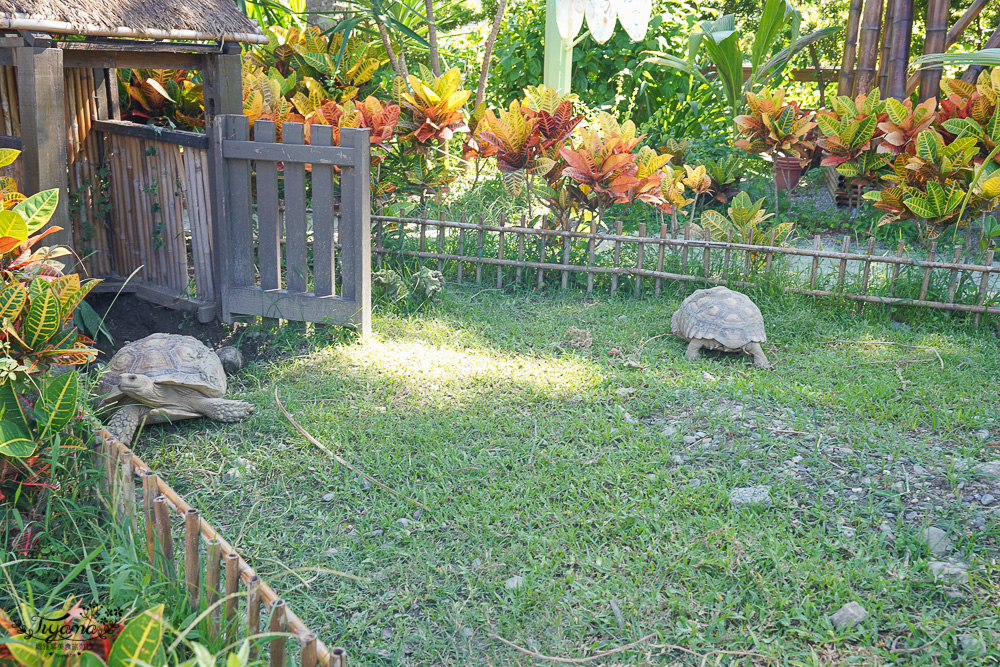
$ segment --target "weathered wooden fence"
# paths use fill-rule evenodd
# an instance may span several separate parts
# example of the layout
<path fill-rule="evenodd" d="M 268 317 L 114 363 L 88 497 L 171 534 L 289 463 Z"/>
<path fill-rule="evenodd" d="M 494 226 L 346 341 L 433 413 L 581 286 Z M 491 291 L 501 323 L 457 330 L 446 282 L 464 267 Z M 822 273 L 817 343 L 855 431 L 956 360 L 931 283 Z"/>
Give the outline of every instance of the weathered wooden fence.
<path fill-rule="evenodd" d="M 834 296 L 862 302 L 904 305 L 974 313 L 977 321 L 982 314 L 1000 315 L 990 283 L 991 276 L 1000 274 L 1000 266 L 993 266 L 994 251 L 986 252 L 982 264 L 961 263 L 966 247 L 956 246 L 950 262 L 937 258 L 937 243 L 931 243 L 927 260 L 908 256 L 901 241 L 893 254 L 874 254 L 874 239 L 870 239 L 865 253 L 849 252 L 851 237 L 844 237 L 840 251 L 822 249 L 822 237 L 815 235 L 812 248 L 775 246 L 773 232 L 768 245 L 753 245 L 728 241 L 713 240 L 707 231 L 695 237 L 686 231 L 671 235 L 668 225 L 661 225 L 658 236 L 648 236 L 645 224 L 639 224 L 638 235 L 624 234 L 620 220 L 613 234 L 599 232 L 596 220 L 589 223 L 590 231 L 578 231 L 585 223 L 566 221 L 560 229 L 528 227 L 524 222 L 510 226 L 503 217 L 498 224 L 445 221 L 374 215 L 376 266 L 381 266 L 386 256 L 395 255 L 436 261 L 439 271 L 451 265 L 458 283 L 471 278 L 465 269 L 471 265 L 476 283 L 483 281 L 483 267 L 495 267 L 495 275 L 486 278 L 502 288 L 507 280 L 542 288 L 548 275 L 557 274 L 562 289 L 567 289 L 572 274 L 585 274 L 587 293 L 594 289 L 594 276 L 609 275 L 612 295 L 619 291 L 619 277 L 632 277 L 634 294 L 640 296 L 650 280 L 657 295 L 665 279 L 711 284 L 746 285 L 770 273 L 776 257 L 800 257 L 812 260 L 804 276 L 806 285 L 784 287 L 789 292 L 825 297 Z M 901 294 L 901 269 L 919 276 L 919 289 L 912 295 Z M 946 299 L 928 298 L 932 280 L 947 282 Z M 961 283 L 975 282 L 974 299 L 956 300 Z M 873 279 L 878 272 L 883 293 L 873 293 Z M 834 275 L 820 269 L 821 259 L 836 268 Z M 599 248 L 611 257 L 606 261 L 598 257 Z M 665 270 L 668 258 L 677 270 Z M 819 288 L 819 282 L 832 283 L 828 289 Z M 858 275 L 848 281 L 849 267 Z M 409 233 L 409 244 L 398 237 Z M 584 261 L 570 262 L 574 254 Z"/>
<path fill-rule="evenodd" d="M 299 643 L 299 667 L 346 667 L 348 654 L 342 647 L 328 648 L 221 535 L 144 462 L 105 430 L 100 429 L 101 445 L 95 452 L 96 466 L 104 472 L 102 496 L 116 519 L 131 524 L 134 532 L 144 531 L 147 557 L 152 570 L 166 577 L 183 581 L 190 607 L 196 611 L 206 607 L 209 636 L 216 637 L 223 635 L 230 644 L 238 637 L 253 638 L 262 632 L 276 634 L 268 641 L 269 667 L 284 667 L 287 653 L 286 640 L 290 633 Z M 175 554 L 175 532 L 181 532 L 182 553 Z M 240 611 L 241 590 L 245 591 L 245 613 Z M 252 642 L 251 659 L 257 658 L 257 648 Z M 262 626 L 262 616 L 269 616 L 266 627 Z M 184 564 L 179 571 L 176 565 L 178 559 Z M 135 485 L 137 476 L 142 486 Z M 173 521 L 171 515 L 181 520 Z"/>
<path fill-rule="evenodd" d="M 371 331 L 370 269 L 371 265 L 370 175 L 370 142 L 368 129 L 342 128 L 339 145 L 334 145 L 331 126 L 316 125 L 311 128 L 311 144 L 306 145 L 303 123 L 282 123 L 279 143 L 274 121 L 256 121 L 251 142 L 247 116 L 227 115 L 216 125 L 215 144 L 221 148 L 214 156 L 218 182 L 223 184 L 220 194 L 221 220 L 225 241 L 217 274 L 222 276 L 222 318 L 229 322 L 235 314 L 323 323 L 356 325 L 363 335 Z M 335 167 L 340 169 L 339 193 L 335 190 Z M 308 200 L 312 200 L 311 215 L 307 215 Z M 334 218 L 339 205 L 339 220 Z M 282 165 L 280 182 L 278 164 Z"/>

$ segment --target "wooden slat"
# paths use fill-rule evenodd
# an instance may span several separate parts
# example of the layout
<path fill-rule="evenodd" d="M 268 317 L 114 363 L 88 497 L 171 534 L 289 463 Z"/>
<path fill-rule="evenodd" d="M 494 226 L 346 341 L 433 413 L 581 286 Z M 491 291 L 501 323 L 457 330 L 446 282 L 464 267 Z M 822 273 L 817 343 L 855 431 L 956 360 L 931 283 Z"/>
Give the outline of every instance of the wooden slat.
<path fill-rule="evenodd" d="M 869 280 L 871 268 L 871 258 L 874 248 L 875 240 L 873 236 L 869 241 L 866 254 L 870 257 L 865 261 L 864 266 L 861 286 L 860 291 L 861 294 L 867 294 Z"/>
<path fill-rule="evenodd" d="M 261 161 L 267 160 L 289 164 L 297 164 L 328 165 L 346 167 L 352 166 L 355 158 L 355 152 L 343 146 L 332 148 L 309 145 L 291 145 L 283 135 L 284 142 L 282 144 L 232 140 L 223 142 L 223 154 L 224 158 Z M 284 128 L 301 123 L 288 123 L 283 125 L 282 133 L 284 136 Z"/>
<path fill-rule="evenodd" d="M 846 259 L 841 259 L 839 264 L 837 286 L 838 291 L 843 291 L 844 286 L 847 261 Z M 845 235 L 842 244 L 842 253 L 847 254 L 850 248 L 850 236 Z"/>
<path fill-rule="evenodd" d="M 285 272 L 287 289 L 291 292 L 306 292 L 309 275 L 308 264 L 305 167 L 302 162 L 284 162 L 284 202 Z M 305 142 L 303 123 L 286 123 L 282 125 L 282 145 L 290 149 L 295 149 Z M 319 147 L 309 146 L 314 149 Z"/>
<path fill-rule="evenodd" d="M 811 265 L 809 289 L 815 289 L 818 276 L 819 257 L 814 255 Z M 817 233 L 813 239 L 813 249 L 817 251 L 821 249 L 821 236 Z"/>
<path fill-rule="evenodd" d="M 233 162 L 228 169 L 228 195 L 230 207 L 230 214 L 226 223 L 230 229 L 229 244 L 229 251 L 232 258 L 231 273 L 233 286 L 248 286 L 254 284 L 253 237 L 251 210 L 251 168 L 249 162 Z M 245 141 L 249 135 L 249 124 L 246 116 L 227 116 L 228 132 L 236 141 Z"/>
<path fill-rule="evenodd" d="M 256 172 L 258 265 L 261 288 L 267 290 L 282 288 L 281 275 L 281 248 L 282 226 L 279 214 L 277 163 L 266 161 L 256 164 Z M 275 123 L 271 121 L 258 121 L 254 125 L 254 139 L 271 143 L 275 137 Z"/>
<path fill-rule="evenodd" d="M 313 292 L 319 296 L 328 296 L 336 294 L 336 267 L 335 262 L 334 213 L 335 209 L 334 194 L 334 169 L 327 165 L 313 165 L 312 170 L 313 252 Z M 311 129 L 311 145 L 325 147 L 333 145 L 332 127 L 318 124 L 314 124 Z"/>
<path fill-rule="evenodd" d="M 598 220 L 595 218 L 591 218 L 590 233 L 588 240 L 588 259 L 587 266 L 592 268 L 595 264 L 596 238 L 598 231 Z M 592 293 L 594 284 L 594 277 L 593 273 L 588 271 L 587 276 L 587 294 Z"/>
<path fill-rule="evenodd" d="M 569 265 L 571 246 L 571 238 L 565 235 L 562 240 L 563 244 L 562 255 L 562 263 L 565 267 Z M 569 276 L 570 272 L 567 270 L 563 270 L 561 276 L 561 289 L 566 290 L 568 287 Z M 568 215 L 564 220 L 564 227 L 566 231 L 570 231 L 570 219 Z"/>
<path fill-rule="evenodd" d="M 613 267 L 618 268 L 620 264 L 621 240 L 616 240 L 614 243 L 613 258 Z M 611 291 L 612 296 L 616 293 L 618 286 L 618 274 L 612 274 Z M 616 223 L 616 235 L 620 237 L 622 235 L 623 223 L 620 219 Z"/>
<path fill-rule="evenodd" d="M 498 234 L 498 246 L 497 257 L 502 260 L 504 257 L 504 247 L 505 233 L 503 230 L 506 226 L 507 221 L 505 213 L 501 212 L 500 217 L 500 224 L 501 230 Z M 497 265 L 496 281 L 498 290 L 503 288 L 503 265 Z M 441 226 L 441 231 L 443 234 L 445 227 Z M 443 245 L 441 251 L 443 254 Z"/>
<path fill-rule="evenodd" d="M 204 149 L 208 149 L 209 141 L 207 135 L 191 132 L 156 128 L 152 126 L 125 121 L 104 119 L 94 121 L 93 126 L 95 130 L 105 133 L 131 137 L 182 146 Z"/>
<path fill-rule="evenodd" d="M 641 271 L 644 267 L 644 245 L 641 241 L 637 241 L 637 259 L 636 266 Z M 635 294 L 636 298 L 641 297 L 642 283 L 642 273 L 636 275 Z M 640 239 L 646 237 L 646 226 L 644 222 L 639 224 L 638 234 Z"/>
<path fill-rule="evenodd" d="M 228 292 L 231 313 L 260 316 L 265 318 L 284 319 L 306 322 L 323 323 L 330 321 L 359 325 L 362 321 L 356 302 L 337 296 L 320 297 L 310 293 L 292 292 L 285 290 L 261 290 L 256 288 L 234 287 Z"/>

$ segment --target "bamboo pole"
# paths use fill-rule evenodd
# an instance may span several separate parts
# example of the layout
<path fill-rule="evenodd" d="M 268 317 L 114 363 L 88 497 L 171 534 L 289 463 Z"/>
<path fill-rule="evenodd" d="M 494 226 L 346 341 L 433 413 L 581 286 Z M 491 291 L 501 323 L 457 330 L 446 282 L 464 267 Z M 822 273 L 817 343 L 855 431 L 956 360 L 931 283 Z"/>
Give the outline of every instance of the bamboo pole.
<path fill-rule="evenodd" d="M 439 252 L 443 254 L 445 247 L 445 232 L 446 228 L 442 224 L 438 228 L 438 236 L 437 240 Z M 442 273 L 444 269 L 444 260 L 439 260 L 437 270 Z M 439 209 L 439 220 L 444 221 L 444 211 Z"/>
<path fill-rule="evenodd" d="M 893 31 L 887 96 L 900 100 L 906 98 L 906 85 L 910 43 L 913 26 L 913 0 L 895 0 L 895 7 L 893 21 Z"/>
<path fill-rule="evenodd" d="M 221 546 L 217 538 L 207 541 L 207 571 L 204 589 L 206 607 L 211 607 L 217 603 L 219 598 L 221 551 Z M 216 606 L 209 614 L 208 622 L 209 636 L 213 640 L 218 637 L 219 629 L 219 610 Z"/>
<path fill-rule="evenodd" d="M 317 663 L 316 648 L 317 635 L 313 632 L 306 635 L 300 638 L 301 652 L 300 663 L 300 667 L 316 667 Z"/>
<path fill-rule="evenodd" d="M 665 240 L 667 235 L 668 227 L 665 223 L 661 223 L 660 228 L 660 237 L 657 249 L 657 256 L 656 271 L 662 272 L 663 268 L 666 244 L 665 246 Z M 654 289 L 655 296 L 659 296 L 661 292 L 662 282 L 662 278 L 657 278 L 655 282 Z M 707 247 L 705 252 L 708 252 Z"/>
<path fill-rule="evenodd" d="M 229 552 L 224 555 L 225 570 L 224 591 L 225 598 L 223 619 L 225 626 L 225 636 L 228 644 L 235 640 L 236 630 L 235 624 L 237 607 L 237 599 L 239 583 L 239 558 L 235 553 Z"/>
<path fill-rule="evenodd" d="M 140 474 L 142 482 L 143 502 L 143 510 L 147 555 L 151 568 L 155 568 L 156 564 L 155 524 L 153 500 L 156 488 L 156 473 L 152 471 L 142 471 Z"/>
<path fill-rule="evenodd" d="M 467 225 L 465 213 L 461 213 L 461 223 L 462 227 L 459 228 L 459 255 L 465 255 L 465 233 L 466 229 L 465 225 Z M 462 284 L 463 280 L 463 262 L 458 262 L 457 279 L 458 284 Z"/>
<path fill-rule="evenodd" d="M 874 250 L 875 237 L 869 239 L 867 250 L 868 259 L 865 261 L 864 266 L 861 287 L 861 294 L 867 294 L 868 285 L 872 260 L 872 254 Z"/>
<path fill-rule="evenodd" d="M 619 266 L 622 241 L 617 239 L 614 243 L 613 262 L 613 266 L 618 269 Z M 612 274 L 611 290 L 611 294 L 615 296 L 618 285 L 618 273 Z M 616 220 L 616 236 L 622 237 L 623 222 L 620 220 Z"/>
<path fill-rule="evenodd" d="M 257 636 L 260 632 L 260 617 L 262 593 L 262 579 L 255 574 L 247 581 L 248 591 L 247 617 L 248 629 L 248 636 Z M 250 646 L 250 661 L 256 660 L 258 653 L 257 645 L 254 641 Z"/>
<path fill-rule="evenodd" d="M 546 235 L 542 235 L 538 235 L 539 255 L 539 264 L 545 264 L 545 245 Z M 536 281 L 538 290 L 543 289 L 544 283 L 544 276 L 543 271 L 540 267 L 537 271 Z M 543 216 L 541 225 L 543 230 L 547 227 L 547 216 Z"/>
<path fill-rule="evenodd" d="M 957 268 L 952 268 L 949 284 L 948 299 L 947 303 L 954 303 L 954 300 L 958 285 L 959 271 Z M 961 257 L 963 250 L 962 246 L 958 246 L 954 249 L 953 262 L 957 265 Z"/>
<path fill-rule="evenodd" d="M 989 279 L 990 273 L 983 271 L 981 276 L 976 305 L 981 307 L 984 304 L 989 283 Z M 992 266 L 995 251 L 991 249 L 987 253 L 985 261 L 985 266 Z M 975 312 L 974 324 L 978 326 L 980 318 L 980 312 Z"/>
<path fill-rule="evenodd" d="M 733 232 L 731 228 L 727 232 L 727 238 L 723 260 L 723 276 L 724 284 L 728 285 L 729 279 L 730 263 Z"/>
<path fill-rule="evenodd" d="M 481 285 L 482 279 L 482 265 L 484 242 L 484 237 L 485 233 L 483 223 L 483 214 L 478 214 L 478 247 L 476 267 L 476 283 Z"/>
<path fill-rule="evenodd" d="M 769 275 L 771 271 L 771 267 L 774 253 L 772 252 L 767 252 L 765 262 L 765 275 Z M 773 246 L 775 241 L 777 230 L 778 229 L 774 228 L 770 231 L 768 245 Z"/>
<path fill-rule="evenodd" d="M 6 67 L 7 83 L 8 92 L 11 94 L 11 106 L 10 111 L 12 119 L 14 135 L 20 137 L 20 122 L 19 95 L 17 87 L 15 69 L 14 67 Z"/>
<path fill-rule="evenodd" d="M 990 0 L 974 0 L 947 32 L 943 47 L 934 53 L 944 53 L 951 49 L 958 41 L 964 32 L 978 17 L 985 7 L 989 6 Z M 907 80 L 907 90 L 910 94 L 916 89 L 921 79 L 921 69 Z M 992 46 L 988 44 L 982 48 L 996 48 L 1000 43 Z M 947 24 L 947 17 L 944 22 Z"/>
<path fill-rule="evenodd" d="M 569 266 L 571 243 L 570 245 L 571 238 L 565 235 L 562 239 L 563 244 L 562 261 L 563 266 Z M 567 290 L 570 271 L 564 269 L 561 275 L 561 290 Z M 570 231 L 570 220 L 568 216 L 564 220 L 564 227 L 566 231 Z"/>
<path fill-rule="evenodd" d="M 711 246 L 706 243 L 703 250 L 703 276 L 707 281 L 711 276 Z M 705 242 L 711 242 L 711 230 L 706 228 L 704 231 Z"/>
<path fill-rule="evenodd" d="M 838 79 L 838 96 L 851 96 L 854 76 L 860 24 L 862 11 L 863 0 L 850 0 L 846 29 L 844 51 L 841 68 Z"/>
<path fill-rule="evenodd" d="M 287 632 L 286 607 L 284 600 L 278 599 L 271 604 L 271 616 L 269 626 L 269 633 L 282 633 L 281 635 L 272 638 L 269 643 L 270 667 L 284 667 L 285 663 L 285 655 L 286 649 L 284 632 Z"/>
<path fill-rule="evenodd" d="M 977 81 L 979 74 L 987 67 L 983 65 L 970 65 L 960 78 L 964 81 L 973 84 Z M 1000 27 L 998 27 L 991 35 L 983 46 L 983 49 L 994 49 L 1000 47 Z"/>
<path fill-rule="evenodd" d="M 641 270 L 644 268 L 644 243 L 640 240 L 637 243 L 637 268 Z M 635 292 L 634 294 L 636 298 L 641 297 L 642 281 L 642 275 L 640 273 L 636 275 Z M 638 231 L 639 239 L 646 237 L 646 223 L 640 223 Z"/>
<path fill-rule="evenodd" d="M 926 34 L 923 52 L 924 55 L 942 53 L 945 47 L 949 16 L 950 0 L 928 0 L 928 5 L 926 23 Z M 919 69 L 919 80 L 920 90 L 919 101 L 938 96 L 940 89 L 940 82 L 943 69 L 941 66 Z"/>
<path fill-rule="evenodd" d="M 515 272 L 515 282 L 520 285 L 522 277 L 522 269 L 520 263 L 523 261 L 525 249 L 525 244 L 526 234 L 518 232 L 517 255 L 518 265 Z M 526 228 L 526 216 L 522 213 L 520 224 L 521 229 Z"/>
<path fill-rule="evenodd" d="M 887 96 L 890 67 L 889 63 L 892 49 L 893 32 L 895 24 L 895 0 L 886 0 L 886 7 L 881 38 L 878 74 L 878 86 L 883 99 Z"/>
<path fill-rule="evenodd" d="M 347 667 L 347 655 L 345 650 L 340 647 L 335 647 L 330 651 L 331 658 L 330 667 Z"/>
<path fill-rule="evenodd" d="M 382 255 L 378 252 L 383 248 L 384 223 L 380 220 L 375 220 L 375 234 L 376 254 L 374 259 L 376 264 L 376 268 L 381 268 L 383 261 Z"/>
<path fill-rule="evenodd" d="M 184 514 L 185 524 L 185 580 L 188 591 L 188 599 L 192 610 L 197 612 L 200 608 L 200 564 L 199 539 L 201 524 L 198 510 L 188 507 Z"/>
<path fill-rule="evenodd" d="M 120 484 L 121 490 L 119 497 L 121 516 L 126 519 L 133 532 L 136 532 L 137 526 L 135 507 L 135 495 L 134 472 L 131 450 L 125 449 L 119 451 Z"/>
<path fill-rule="evenodd" d="M 890 294 L 895 297 L 897 286 L 897 281 L 899 273 L 900 263 L 894 263 L 892 270 L 891 287 Z M 895 254 L 897 258 L 902 258 L 903 256 L 905 246 L 904 242 L 901 238 L 898 242 Z"/>
<path fill-rule="evenodd" d="M 154 509 L 154 517 L 160 548 L 163 571 L 169 579 L 174 580 L 176 576 L 174 566 L 173 540 L 171 531 L 169 509 L 166 497 L 159 494 L 153 501 Z"/>
<path fill-rule="evenodd" d="M 815 253 L 811 264 L 810 279 L 810 289 L 815 289 L 818 275 L 819 258 Z M 821 249 L 821 236 L 815 233 L 813 241 L 813 249 L 817 251 Z"/>
<path fill-rule="evenodd" d="M 844 287 L 846 269 L 847 263 L 847 259 L 841 259 L 839 264 L 837 284 L 838 286 L 838 291 L 843 291 Z M 842 251 L 845 255 L 848 253 L 850 246 L 850 236 L 845 234 L 842 244 Z"/>
<path fill-rule="evenodd" d="M 681 248 L 681 273 L 687 274 L 688 254 L 688 246 L 686 245 Z M 682 238 L 685 240 L 690 240 L 690 223 L 686 223 L 682 231 Z M 728 254 L 727 256 L 727 264 L 728 262 Z"/>
<path fill-rule="evenodd" d="M 502 260 L 504 256 L 504 240 L 505 232 L 503 231 L 507 222 L 505 213 L 501 212 L 500 219 L 500 224 L 501 230 L 498 234 L 498 252 L 497 257 Z M 497 265 L 496 274 L 497 289 L 502 291 L 503 285 L 503 265 Z"/>
<path fill-rule="evenodd" d="M 595 262 L 596 244 L 596 240 L 598 232 L 598 220 L 595 218 L 591 218 L 591 231 L 588 240 L 588 267 L 594 266 Z M 587 276 L 587 294 L 592 293 L 594 285 L 594 274 L 588 271 Z"/>
<path fill-rule="evenodd" d="M 930 268 L 925 268 L 921 288 L 919 299 L 921 301 L 925 300 L 929 285 L 930 277 Z M 933 261 L 935 257 L 937 244 L 936 241 L 931 243 L 928 256 L 929 260 Z"/>
<path fill-rule="evenodd" d="M 881 29 L 884 0 L 865 0 L 864 10 L 860 29 L 857 59 L 857 70 L 853 78 L 853 91 L 851 95 L 866 94 L 873 88 L 876 76 L 876 67 L 878 56 L 879 37 L 881 33 Z"/>

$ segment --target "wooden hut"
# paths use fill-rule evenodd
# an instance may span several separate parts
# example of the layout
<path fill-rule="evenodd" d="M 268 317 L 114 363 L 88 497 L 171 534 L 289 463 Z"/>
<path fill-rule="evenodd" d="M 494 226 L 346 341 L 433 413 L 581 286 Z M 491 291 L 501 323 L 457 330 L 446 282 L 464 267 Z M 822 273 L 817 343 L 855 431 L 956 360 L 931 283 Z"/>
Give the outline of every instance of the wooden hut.
<path fill-rule="evenodd" d="M 190 310 L 204 320 L 214 317 L 218 295 L 211 250 L 218 232 L 212 225 L 214 175 L 207 163 L 215 116 L 242 112 L 240 43 L 267 43 L 258 26 L 239 11 L 231 0 L 0 0 L 0 147 L 20 148 L 24 154 L 9 169 L 24 193 L 59 187 L 61 203 L 51 223 L 64 229 L 56 239 L 77 251 L 84 271 L 115 289 L 134 273 L 126 288 L 163 304 Z M 206 133 L 178 132 L 120 121 L 117 72 L 121 68 L 202 71 Z"/>

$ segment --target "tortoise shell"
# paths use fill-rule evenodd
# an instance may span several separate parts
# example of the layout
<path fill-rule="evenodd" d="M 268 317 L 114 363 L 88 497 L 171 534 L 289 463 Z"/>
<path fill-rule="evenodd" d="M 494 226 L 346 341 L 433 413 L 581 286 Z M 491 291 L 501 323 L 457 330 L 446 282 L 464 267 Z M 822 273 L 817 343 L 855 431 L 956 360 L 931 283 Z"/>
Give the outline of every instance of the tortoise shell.
<path fill-rule="evenodd" d="M 671 332 L 685 340 L 702 339 L 715 342 L 721 347 L 728 350 L 738 350 L 753 342 L 762 343 L 766 341 L 763 317 L 758 307 L 745 295 L 722 286 L 708 289 L 697 290 L 684 300 L 671 319 Z"/>
<path fill-rule="evenodd" d="M 134 402 L 119 390 L 121 376 L 127 374 L 146 375 L 158 384 L 177 385 L 195 390 L 210 398 L 222 398 L 227 390 L 226 376 L 221 361 L 213 351 L 193 337 L 175 334 L 157 333 L 128 344 L 116 353 L 106 368 L 99 390 L 101 397 L 99 404 L 104 405 L 116 402 Z"/>

